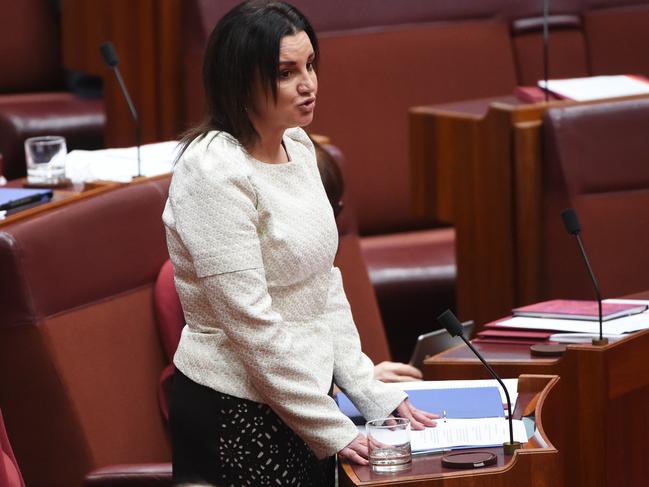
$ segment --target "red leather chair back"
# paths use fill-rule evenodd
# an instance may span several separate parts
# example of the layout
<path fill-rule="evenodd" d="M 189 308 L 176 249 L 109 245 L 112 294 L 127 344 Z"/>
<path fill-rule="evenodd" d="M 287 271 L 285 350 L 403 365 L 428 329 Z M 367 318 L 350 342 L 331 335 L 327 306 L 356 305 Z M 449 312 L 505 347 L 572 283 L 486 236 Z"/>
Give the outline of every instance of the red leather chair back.
<path fill-rule="evenodd" d="M 165 420 L 169 420 L 169 402 L 171 382 L 175 369 L 173 362 L 173 357 L 177 348 L 185 321 L 181 303 L 175 287 L 172 262 L 168 259 L 161 268 L 155 283 L 154 294 L 154 301 L 157 327 L 168 362 L 168 364 L 161 373 L 158 386 L 158 396 L 161 412 Z"/>
<path fill-rule="evenodd" d="M 167 359 L 171 363 L 179 342 L 181 334 L 185 321 L 181 303 L 175 287 L 173 273 L 173 267 L 171 261 L 167 259 L 161 268 L 155 283 L 154 294 L 154 301 L 158 328 Z"/>
<path fill-rule="evenodd" d="M 0 1 L 2 16 L 2 29 L 0 41 L 0 64 L 2 71 L 0 78 L 0 93 L 20 93 L 34 91 L 57 91 L 63 87 L 63 71 L 61 65 L 60 29 L 55 2 L 40 0 L 22 0 L 18 2 L 10 1 Z"/>
<path fill-rule="evenodd" d="M 0 308 L 0 401 L 26 484 L 39 486 L 80 485 L 89 471 L 108 464 L 162 462 L 171 459 L 170 447 L 154 392 L 160 374 L 167 362 L 156 328 L 153 301 L 154 280 L 168 255 L 161 216 L 167 195 L 168 178 L 138 182 L 79 200 L 4 226 L 0 230 L 0 294 L 3 298 Z"/>
<path fill-rule="evenodd" d="M 649 139 L 646 132 L 649 127 L 649 100 L 633 100 L 618 102 L 550 109 L 544 118 L 545 140 L 545 159 L 543 167 L 543 201 L 544 249 L 541 267 L 543 274 L 542 289 L 545 298 L 594 298 L 594 292 L 573 237 L 567 235 L 560 218 L 560 211 L 567 207 L 575 207 L 582 225 L 582 238 L 604 297 L 613 297 L 647 290 L 646 271 L 649 267 L 649 179 Z"/>
<path fill-rule="evenodd" d="M 17 462 L 12 450 L 5 427 L 1 409 L 0 409 L 0 486 L 5 487 L 25 487 L 25 485 Z"/>
<path fill-rule="evenodd" d="M 370 357 L 375 364 L 385 361 L 391 360 L 391 355 L 386 334 L 384 328 L 373 287 L 370 281 L 365 261 L 361 252 L 360 239 L 356 234 L 349 234 L 340 236 L 338 251 L 334 263 L 340 270 L 343 278 L 343 284 L 360 337 L 363 351 Z"/>

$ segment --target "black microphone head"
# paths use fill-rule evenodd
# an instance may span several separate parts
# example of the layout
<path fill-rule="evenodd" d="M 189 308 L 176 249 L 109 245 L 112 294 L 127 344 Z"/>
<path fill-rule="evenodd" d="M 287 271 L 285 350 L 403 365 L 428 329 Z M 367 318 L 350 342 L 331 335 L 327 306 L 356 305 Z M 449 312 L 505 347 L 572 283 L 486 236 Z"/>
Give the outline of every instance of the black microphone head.
<path fill-rule="evenodd" d="M 563 221 L 565 227 L 568 233 L 572 235 L 576 235 L 580 233 L 581 229 L 580 223 L 576 213 L 574 209 L 570 208 L 561 211 L 561 217 Z"/>
<path fill-rule="evenodd" d="M 463 335 L 463 328 L 461 323 L 450 309 L 449 309 L 438 316 L 437 321 L 447 330 L 450 335 L 454 337 Z"/>
<path fill-rule="evenodd" d="M 113 45 L 111 41 L 105 41 L 100 46 L 100 52 L 104 61 L 108 66 L 113 67 L 117 66 L 119 60 L 117 54 Z"/>

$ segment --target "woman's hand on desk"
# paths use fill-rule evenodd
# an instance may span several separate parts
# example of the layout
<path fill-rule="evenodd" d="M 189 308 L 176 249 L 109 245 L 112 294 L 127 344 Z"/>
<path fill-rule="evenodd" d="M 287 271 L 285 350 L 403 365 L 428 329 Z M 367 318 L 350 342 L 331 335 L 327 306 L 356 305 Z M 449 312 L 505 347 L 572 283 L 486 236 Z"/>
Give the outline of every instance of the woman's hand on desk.
<path fill-rule="evenodd" d="M 402 418 L 410 419 L 411 428 L 415 430 L 420 430 L 426 427 L 435 427 L 436 425 L 435 419 L 439 419 L 441 417 L 436 414 L 423 411 L 417 408 L 410 403 L 409 399 L 405 399 L 396 409 L 396 413 Z"/>
<path fill-rule="evenodd" d="M 338 452 L 338 456 L 345 459 L 351 463 L 363 465 L 368 465 L 368 449 L 367 438 L 360 432 L 353 441 L 344 448 Z"/>
<path fill-rule="evenodd" d="M 410 365 L 403 363 L 384 361 L 374 366 L 374 378 L 383 382 L 402 382 L 422 380 L 423 376 L 420 370 Z"/>

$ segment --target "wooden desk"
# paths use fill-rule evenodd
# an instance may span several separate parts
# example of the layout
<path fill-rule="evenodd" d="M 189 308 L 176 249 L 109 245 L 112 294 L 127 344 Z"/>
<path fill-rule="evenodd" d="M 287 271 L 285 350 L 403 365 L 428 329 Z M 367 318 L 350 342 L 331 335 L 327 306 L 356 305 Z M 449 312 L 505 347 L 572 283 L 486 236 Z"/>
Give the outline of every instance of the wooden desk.
<path fill-rule="evenodd" d="M 48 202 L 36 205 L 23 210 L 18 211 L 9 215 L 4 219 L 0 221 L 0 227 L 4 226 L 22 219 L 29 218 L 34 215 L 62 206 L 70 204 L 82 199 L 95 196 L 124 185 L 121 183 L 106 181 L 101 182 L 82 183 L 59 189 L 55 189 L 52 199 Z M 9 181 L 5 187 L 22 188 L 26 178 L 17 179 Z"/>
<path fill-rule="evenodd" d="M 601 348 L 588 345 L 569 345 L 563 357 L 542 359 L 531 357 L 528 346 L 514 345 L 474 344 L 502 377 L 515 377 L 521 374 L 551 374 L 561 376 L 555 395 L 561 406 L 556 415 L 544 415 L 543 420 L 545 431 L 559 451 L 563 467 L 564 483 L 568 486 L 646 486 L 649 478 L 649 451 L 645 446 L 649 431 L 649 329 Z M 424 374 L 427 380 L 490 378 L 487 372 L 466 346 L 462 345 L 425 360 Z"/>
<path fill-rule="evenodd" d="M 80 200 L 96 196 L 115 189 L 129 185 L 140 184 L 154 180 L 162 179 L 170 177 L 170 174 L 162 174 L 156 176 L 135 178 L 130 183 L 124 183 L 112 181 L 98 181 L 74 184 L 68 187 L 54 190 L 54 194 L 52 200 L 11 214 L 3 220 L 0 220 L 0 227 L 4 226 L 23 219 L 30 218 L 34 215 L 49 211 L 56 208 L 74 203 Z M 23 187 L 26 180 L 25 178 L 18 179 L 9 181 L 5 187 Z"/>
<path fill-rule="evenodd" d="M 513 307 L 538 301 L 544 298 L 540 280 L 541 230 L 541 131 L 543 114 L 550 107 L 576 104 L 570 101 L 523 104 L 511 95 L 493 98 L 425 107 L 415 107 L 409 112 L 411 157 L 414 203 L 417 212 L 454 225 L 456 232 L 456 257 L 457 267 L 456 300 L 459 317 L 464 320 L 473 319 L 479 325 L 509 314 Z"/>
<path fill-rule="evenodd" d="M 489 468 L 470 470 L 455 470 L 446 468 L 441 465 L 441 455 L 414 456 L 412 468 L 404 472 L 389 474 L 380 474 L 372 473 L 369 467 L 353 466 L 346 463 L 339 465 L 340 487 L 363 485 L 385 485 L 392 484 L 418 486 L 454 486 L 452 487 L 487 485 L 492 487 L 503 486 L 560 486 L 561 482 L 557 480 L 560 469 L 557 450 L 553 447 L 544 431 L 543 423 L 547 417 L 556 415 L 558 403 L 553 400 L 554 390 L 560 380 L 553 376 L 520 376 L 518 386 L 519 396 L 513 417 L 520 419 L 526 407 L 533 403 L 537 429 L 546 445 L 542 446 L 533 439 L 526 444 L 524 449 L 518 451 L 512 456 L 505 456 L 501 448 L 479 449 L 491 451 L 498 456 L 498 465 Z"/>

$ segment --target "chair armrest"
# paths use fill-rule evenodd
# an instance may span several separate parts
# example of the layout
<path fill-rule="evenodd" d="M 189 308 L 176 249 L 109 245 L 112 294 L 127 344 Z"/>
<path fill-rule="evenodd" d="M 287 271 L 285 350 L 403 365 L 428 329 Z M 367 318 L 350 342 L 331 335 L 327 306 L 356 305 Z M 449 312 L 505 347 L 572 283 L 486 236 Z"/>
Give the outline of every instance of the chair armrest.
<path fill-rule="evenodd" d="M 172 468 L 171 463 L 152 463 L 150 464 L 135 464 L 113 465 L 97 469 L 89 473 L 84 480 L 84 487 L 143 487 L 147 486 L 158 487 L 170 487 L 173 485 L 172 480 Z"/>

